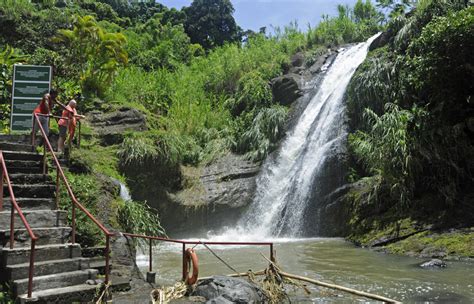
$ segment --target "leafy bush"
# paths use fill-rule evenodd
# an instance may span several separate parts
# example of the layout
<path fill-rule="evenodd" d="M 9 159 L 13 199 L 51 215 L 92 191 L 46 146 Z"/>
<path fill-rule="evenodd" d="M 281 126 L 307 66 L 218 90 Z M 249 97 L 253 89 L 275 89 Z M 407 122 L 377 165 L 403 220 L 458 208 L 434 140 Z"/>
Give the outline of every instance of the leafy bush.
<path fill-rule="evenodd" d="M 317 27 L 308 31 L 308 42 L 309 46 L 319 45 L 332 46 L 336 46 L 344 43 L 357 42 L 365 40 L 380 30 L 380 23 L 382 19 L 381 13 L 377 12 L 370 0 L 368 0 L 364 3 L 359 0 L 353 9 L 348 6 L 340 5 L 337 6 L 339 14 L 337 18 L 331 18 L 327 15 L 323 15 L 322 21 Z"/>
<path fill-rule="evenodd" d="M 454 116 L 457 120 L 459 114 L 466 118 L 470 115 L 463 110 L 468 103 L 474 89 L 474 72 L 470 67 L 474 65 L 474 60 L 471 53 L 474 48 L 474 7 L 470 7 L 455 13 L 451 13 L 446 16 L 436 18 L 425 27 L 420 36 L 411 43 L 408 50 L 409 67 L 412 71 L 411 83 L 415 90 L 419 91 L 419 96 L 432 101 L 431 106 L 434 112 L 448 119 Z"/>
<path fill-rule="evenodd" d="M 91 175 L 77 175 L 66 173 L 66 176 L 73 190 L 77 200 L 90 212 L 93 214 L 97 214 L 98 199 L 100 195 L 99 187 L 95 178 Z M 92 247 L 103 243 L 105 239 L 103 232 L 99 229 L 97 225 L 88 218 L 80 209 L 76 207 L 76 241 L 86 247 Z M 69 196 L 66 188 L 61 181 L 60 194 L 60 208 L 68 212 L 68 224 L 71 225 L 72 221 L 72 202 Z"/>
<path fill-rule="evenodd" d="M 165 230 L 161 227 L 159 218 L 156 210 L 154 210 L 148 206 L 146 202 L 128 201 L 123 203 L 119 209 L 118 216 L 118 222 L 122 227 L 124 232 L 152 236 L 166 236 Z"/>
<path fill-rule="evenodd" d="M 116 70 L 121 66 L 127 63 L 128 59 L 125 49 L 126 39 L 124 35 L 120 33 L 108 33 L 96 23 L 95 19 L 91 16 L 76 16 L 73 30 L 61 29 L 54 41 L 67 43 L 71 51 L 69 54 L 69 63 L 75 63 L 79 69 L 79 79 L 83 92 L 95 94 L 100 97 L 104 95 L 106 91 L 106 87 L 111 83 L 115 75 Z"/>
<path fill-rule="evenodd" d="M 418 149 L 417 139 L 412 136 L 418 128 L 419 129 L 426 112 L 414 106 L 411 110 L 404 110 L 393 104 L 387 102 L 384 115 L 379 116 L 371 110 L 366 109 L 365 116 L 368 121 L 368 125 L 371 127 L 368 133 L 359 131 L 349 137 L 350 146 L 354 152 L 358 160 L 362 162 L 368 172 L 373 175 L 380 175 L 384 184 L 389 185 L 391 196 L 399 203 L 399 207 L 404 207 L 408 205 L 413 196 L 415 184 L 415 170 L 418 164 L 413 152 Z"/>
<path fill-rule="evenodd" d="M 379 115 L 384 113 L 385 104 L 391 102 L 401 102 L 406 89 L 404 89 L 400 79 L 400 71 L 403 67 L 404 62 L 403 58 L 391 56 L 386 48 L 382 48 L 370 53 L 364 63 L 359 66 L 350 83 L 347 89 L 347 100 L 348 114 L 350 118 L 350 124 L 352 129 L 370 130 L 370 126 L 367 126 L 364 117 L 365 109 L 367 108 Z"/>
<path fill-rule="evenodd" d="M 287 115 L 287 110 L 284 106 L 274 105 L 274 106 L 260 110 L 254 119 L 251 127 L 243 133 L 242 137 L 237 142 L 237 151 L 248 151 L 247 155 L 250 159 L 257 160 L 263 160 L 276 146 L 277 141 L 282 137 Z"/>
<path fill-rule="evenodd" d="M 182 158 L 183 144 L 179 137 L 163 132 L 145 134 L 141 133 L 133 133 L 126 137 L 120 146 L 118 152 L 119 159 L 122 165 L 142 165 L 148 162 L 155 162 L 159 164 L 164 164 L 172 166 L 177 165 Z"/>

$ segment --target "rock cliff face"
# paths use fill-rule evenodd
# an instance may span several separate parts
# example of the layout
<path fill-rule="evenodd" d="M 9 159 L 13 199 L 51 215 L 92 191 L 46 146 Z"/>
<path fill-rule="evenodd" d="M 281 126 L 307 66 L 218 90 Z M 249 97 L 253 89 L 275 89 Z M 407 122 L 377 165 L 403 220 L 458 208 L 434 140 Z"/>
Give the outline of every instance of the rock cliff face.
<path fill-rule="evenodd" d="M 106 113 L 105 114 L 99 111 L 95 111 L 88 113 L 88 119 L 94 129 L 98 134 L 102 140 L 102 144 L 107 145 L 115 144 L 121 142 L 123 139 L 123 133 L 127 131 L 142 131 L 147 130 L 145 117 L 139 110 L 124 107 L 112 112 Z"/>
<path fill-rule="evenodd" d="M 191 237 L 201 235 L 224 226 L 233 226 L 247 206 L 251 203 L 256 186 L 256 177 L 260 169 L 260 165 L 247 160 L 241 155 L 230 154 L 223 157 L 212 164 L 194 172 L 192 177 L 186 175 L 186 170 L 184 170 L 184 183 L 189 185 L 180 191 L 168 193 L 167 199 L 157 203 L 149 198 L 148 202 L 160 212 L 162 224 L 170 235 Z M 190 182 L 185 181 L 192 178 Z"/>

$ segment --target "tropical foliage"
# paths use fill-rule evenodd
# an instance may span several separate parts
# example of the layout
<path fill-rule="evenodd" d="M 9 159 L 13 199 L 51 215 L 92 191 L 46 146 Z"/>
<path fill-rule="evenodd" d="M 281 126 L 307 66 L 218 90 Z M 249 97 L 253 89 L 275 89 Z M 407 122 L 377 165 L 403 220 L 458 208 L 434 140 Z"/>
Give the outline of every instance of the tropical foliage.
<path fill-rule="evenodd" d="M 68 62 L 78 70 L 79 81 L 83 91 L 90 92 L 100 97 L 104 95 L 106 88 L 112 81 L 116 71 L 121 65 L 125 65 L 128 59 L 127 54 L 124 48 L 126 41 L 125 36 L 120 33 L 108 33 L 98 25 L 92 16 L 76 16 L 74 21 L 72 30 L 59 30 L 58 36 L 54 37 L 57 42 L 65 42 L 68 49 Z"/>
<path fill-rule="evenodd" d="M 63 0 L 37 1 L 22 0 L 16 1 L 0 0 L 0 49 L 9 54 L 23 54 L 27 56 L 9 56 L 28 63 L 52 65 L 54 76 L 53 87 L 60 87 L 60 100 L 64 101 L 79 93 L 86 97 L 79 105 L 79 112 L 100 111 L 112 111 L 126 107 L 137 109 L 145 115 L 147 131 L 126 133 L 112 146 L 98 147 L 100 141 L 89 136 L 85 140 L 85 152 L 71 154 L 81 160 L 75 163 L 80 167 L 89 167 L 81 174 L 71 174 L 71 182 L 84 196 L 79 198 L 91 211 L 101 213 L 98 197 L 101 173 L 126 181 L 138 193 L 153 182 L 156 196 L 165 198 L 171 190 L 179 190 L 182 185 L 182 165 L 199 166 L 213 162 L 217 158 L 230 152 L 245 154 L 250 160 L 261 161 L 275 149 L 284 132 L 289 108 L 273 98 L 270 80 L 282 74 L 290 66 L 290 57 L 297 52 L 303 52 L 308 59 L 305 64 L 310 65 L 329 48 L 344 43 L 363 41 L 381 29 L 381 16 L 369 0 L 358 1 L 355 7 L 338 6 L 339 15 L 334 18 L 327 17 L 318 25 L 302 33 L 296 21 L 285 27 L 277 27 L 267 34 L 264 28 L 258 33 L 248 30 L 244 32 L 236 23 L 233 16 L 234 9 L 230 0 L 196 0 L 182 10 L 170 9 L 155 1 L 95 0 L 67 1 Z M 129 203 L 119 206 L 116 224 L 134 232 L 159 233 L 139 224 L 148 221 L 158 222 L 145 203 Z M 100 242 L 95 236 L 97 230 L 86 218 L 79 218 L 85 223 L 79 227 L 78 236 L 85 246 Z M 2 82 L 2 98 L 9 100 L 11 91 L 7 80 Z M 2 75 L 10 75 L 13 61 L 2 63 Z M 66 195 L 62 200 L 65 210 L 68 202 Z M 88 182 L 98 181 L 96 187 Z"/>
<path fill-rule="evenodd" d="M 378 210 L 390 215 L 391 221 L 411 217 L 423 223 L 435 223 L 439 226 L 452 224 L 452 220 L 456 219 L 458 225 L 464 225 L 472 220 L 472 209 L 474 160 L 472 117 L 473 109 L 471 100 L 474 89 L 474 59 L 470 54 L 474 44 L 474 8 L 461 1 L 451 1 L 433 0 L 414 3 L 415 11 L 409 14 L 395 17 L 391 20 L 384 38 L 385 43 L 371 53 L 355 74 L 348 89 L 348 103 L 352 134 L 349 139 L 355 159 L 352 178 L 365 185 L 351 194 L 358 214 L 354 217 L 361 219 Z M 369 211 L 373 203 L 380 207 Z M 355 229 L 363 223 L 355 221 Z M 372 194 L 367 196 L 361 192 Z"/>

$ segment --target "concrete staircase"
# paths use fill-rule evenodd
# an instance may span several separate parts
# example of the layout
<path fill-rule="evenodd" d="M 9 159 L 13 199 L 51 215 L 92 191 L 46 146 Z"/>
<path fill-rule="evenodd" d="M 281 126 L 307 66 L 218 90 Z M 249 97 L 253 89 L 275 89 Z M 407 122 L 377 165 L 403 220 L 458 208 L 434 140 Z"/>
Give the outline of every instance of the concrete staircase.
<path fill-rule="evenodd" d="M 42 155 L 32 152 L 32 147 L 26 144 L 9 142 L 0 142 L 0 149 L 3 153 L 16 198 L 27 220 L 37 237 L 35 255 L 35 264 L 33 286 L 33 298 L 39 303 L 66 303 L 90 301 L 94 296 L 96 285 L 85 284 L 89 280 L 95 280 L 98 274 L 98 270 L 90 268 L 90 260 L 82 257 L 80 244 L 70 244 L 71 227 L 67 227 L 67 211 L 57 210 L 55 203 L 55 185 L 49 175 L 43 176 L 42 171 Z M 17 214 L 15 220 L 14 249 L 9 249 L 11 203 L 7 186 L 4 184 L 4 209 L 0 214 L 0 282 L 9 282 L 17 302 L 25 302 L 28 284 L 29 261 L 31 240 L 23 224 Z"/>

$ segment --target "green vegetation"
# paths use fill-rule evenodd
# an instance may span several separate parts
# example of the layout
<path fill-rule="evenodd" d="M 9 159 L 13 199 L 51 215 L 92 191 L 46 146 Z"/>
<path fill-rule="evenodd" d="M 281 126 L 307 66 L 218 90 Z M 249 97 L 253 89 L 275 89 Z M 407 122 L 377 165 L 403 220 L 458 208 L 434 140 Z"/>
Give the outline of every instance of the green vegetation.
<path fill-rule="evenodd" d="M 156 236 L 166 236 L 165 230 L 161 227 L 157 212 L 152 210 L 145 202 L 140 202 L 128 201 L 123 204 L 120 208 L 118 214 L 118 220 L 125 232 L 137 234 Z"/>
<path fill-rule="evenodd" d="M 0 284 L 0 303 L 5 304 L 13 304 L 14 302 L 14 301 L 11 288 L 10 287 L 8 284 Z"/>
<path fill-rule="evenodd" d="M 87 174 L 72 174 L 67 172 L 66 176 L 73 190 L 77 200 L 88 210 L 93 214 L 97 215 L 98 207 L 99 209 L 100 190 L 99 185 L 93 175 Z M 76 236 L 77 242 L 86 247 L 90 247 L 99 244 L 104 244 L 105 240 L 105 236 L 101 230 L 80 209 L 76 208 Z M 67 192 L 66 187 L 62 184 L 59 198 L 61 209 L 68 211 L 68 222 L 72 224 L 72 202 Z"/>
<path fill-rule="evenodd" d="M 123 47 L 126 43 L 126 39 L 124 35 L 120 33 L 108 33 L 96 23 L 94 17 L 90 16 L 75 16 L 75 20 L 73 24 L 73 30 L 59 30 L 58 34 L 55 38 L 56 41 L 65 43 L 69 51 L 66 59 L 70 66 L 74 67 L 78 74 L 76 79 L 80 84 L 83 91 L 93 93 L 97 96 L 101 97 L 111 82 L 118 67 L 127 63 L 127 54 Z"/>
<path fill-rule="evenodd" d="M 232 15 L 234 10 L 230 0 L 196 0 L 182 10 L 170 9 L 154 1 L 103 0 L 63 1 L 18 1 L 0 0 L 0 49 L 12 59 L 2 61 L 2 108 L 12 96 L 8 78 L 13 62 L 20 60 L 30 64 L 52 64 L 54 71 L 53 86 L 60 88 L 60 100 L 64 102 L 80 92 L 86 98 L 79 103 L 78 112 L 85 113 L 94 110 L 104 112 L 112 111 L 126 107 L 138 109 L 146 116 L 147 131 L 123 133 L 123 139 L 111 146 L 103 147 L 99 138 L 91 132 L 82 143 L 82 149 L 72 151 L 68 176 L 79 201 L 102 220 L 116 228 L 142 233 L 162 234 L 161 229 L 155 230 L 144 223 L 158 223 L 158 219 L 145 203 L 125 203 L 120 201 L 103 176 L 125 181 L 139 194 L 153 180 L 156 197 L 166 197 L 169 192 L 187 187 L 182 171 L 183 165 L 189 168 L 198 168 L 229 152 L 244 154 L 250 159 L 261 161 L 274 149 L 283 135 L 289 109 L 272 96 L 270 81 L 288 69 L 291 56 L 299 51 L 305 53 L 308 66 L 329 48 L 339 44 L 363 41 L 380 29 L 382 17 L 369 0 L 357 2 L 356 7 L 339 6 L 339 15 L 334 18 L 325 17 L 319 25 L 302 33 L 295 22 L 283 28 L 275 28 L 272 34 L 243 31 L 236 23 Z M 83 245 L 90 246 L 104 241 L 95 225 L 78 212 L 78 238 Z M 61 207 L 70 211 L 70 202 L 62 186 Z M 2 119 L 2 126 L 7 127 L 6 119 Z M 199 184 L 189 186 L 199 189 Z"/>
<path fill-rule="evenodd" d="M 395 17 L 388 24 L 384 39 L 385 43 L 370 53 L 367 59 L 357 71 L 350 84 L 347 95 L 351 128 L 353 132 L 348 139 L 354 157 L 351 179 L 357 183 L 349 197 L 354 211 L 352 223 L 353 238 L 357 239 L 403 219 L 412 218 L 422 225 L 434 224 L 436 228 L 467 227 L 473 218 L 473 178 L 474 160 L 472 117 L 472 98 L 474 74 L 472 68 L 474 61 L 470 54 L 474 45 L 474 8 L 461 1 L 419 1 L 413 12 Z M 441 247 L 444 237 L 423 239 L 414 236 L 391 247 L 393 252 L 406 252 L 412 243 L 423 244 L 429 242 Z M 472 250 L 472 243 L 458 250 L 460 255 L 469 255 L 466 250 Z M 447 250 L 455 250 L 456 246 L 446 245 Z"/>
<path fill-rule="evenodd" d="M 469 258 L 473 256 L 474 250 L 474 244 L 473 240 L 474 236 L 474 232 L 465 231 L 467 232 L 447 232 L 442 234 L 425 232 L 414 235 L 402 241 L 390 245 L 386 247 L 389 252 L 397 254 L 408 254 L 415 255 L 419 254 L 432 255 L 440 255 L 447 258 L 456 258 L 460 257 Z"/>

